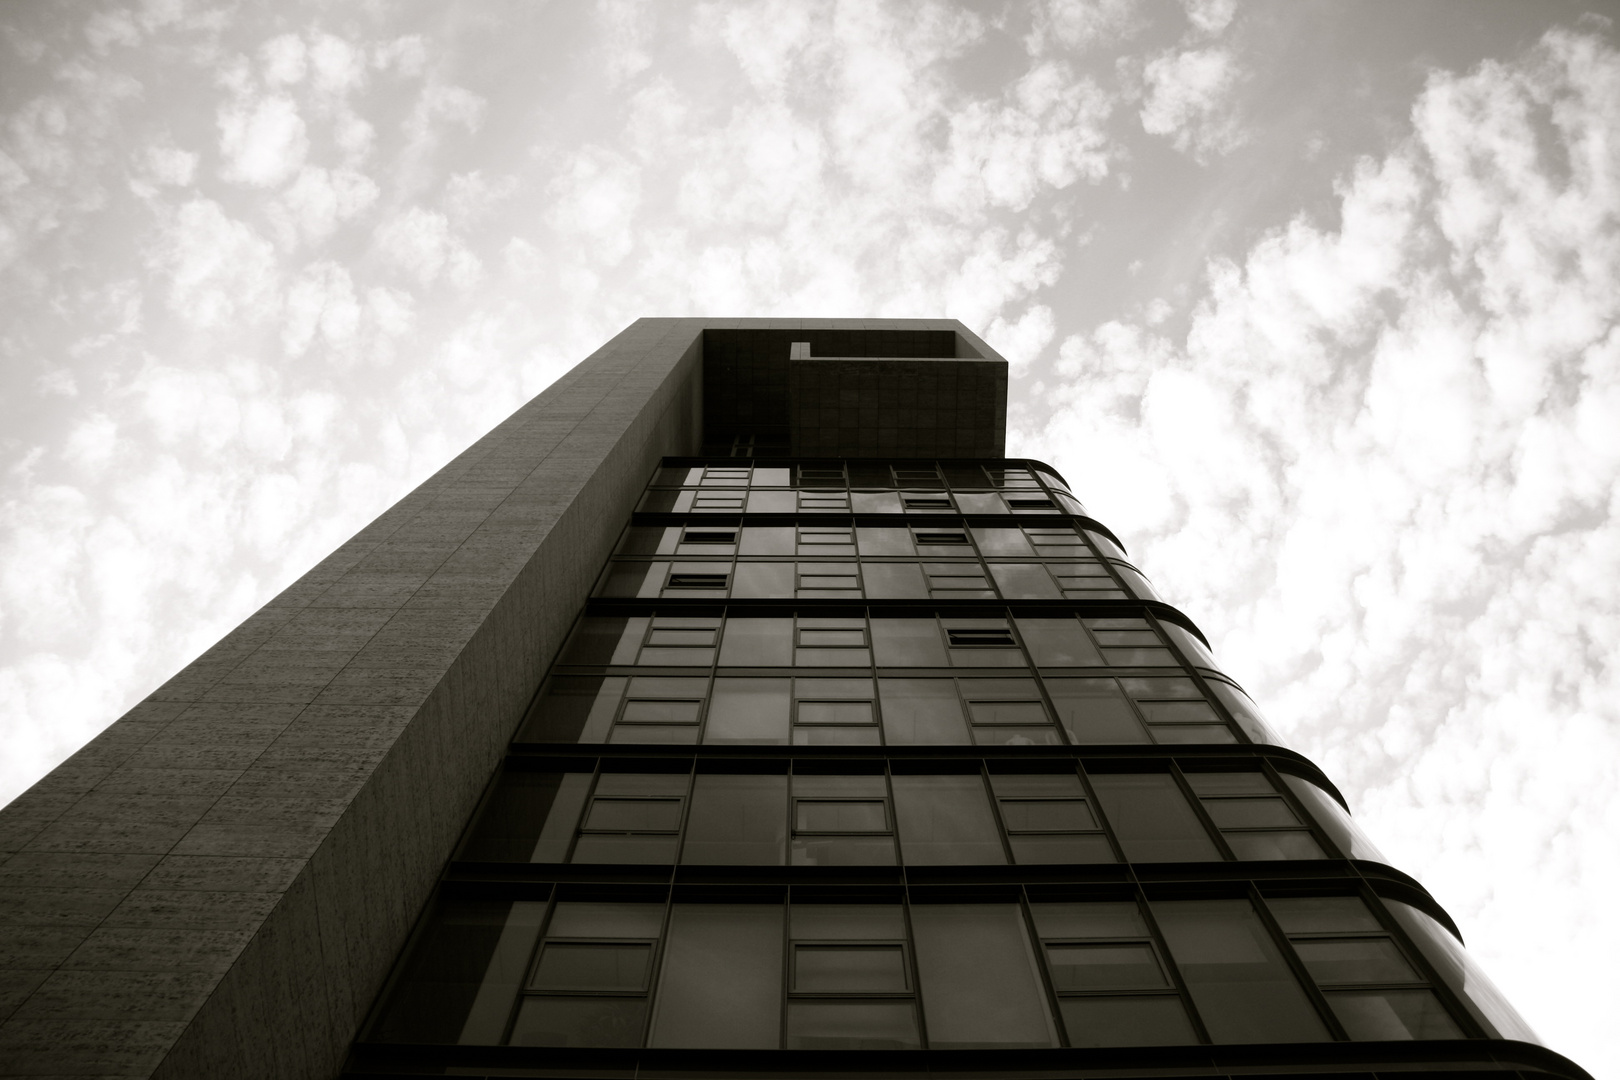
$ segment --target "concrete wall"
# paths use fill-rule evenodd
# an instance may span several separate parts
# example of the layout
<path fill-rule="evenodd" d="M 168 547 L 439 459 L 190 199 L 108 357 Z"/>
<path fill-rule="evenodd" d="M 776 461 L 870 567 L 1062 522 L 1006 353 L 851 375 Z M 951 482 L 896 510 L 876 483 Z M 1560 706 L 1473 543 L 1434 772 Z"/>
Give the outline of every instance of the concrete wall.
<path fill-rule="evenodd" d="M 0 813 L 0 1076 L 314 1077 L 334 1074 L 526 705 L 659 457 L 695 452 L 701 426 L 701 320 L 641 319 L 435 475 Z"/>

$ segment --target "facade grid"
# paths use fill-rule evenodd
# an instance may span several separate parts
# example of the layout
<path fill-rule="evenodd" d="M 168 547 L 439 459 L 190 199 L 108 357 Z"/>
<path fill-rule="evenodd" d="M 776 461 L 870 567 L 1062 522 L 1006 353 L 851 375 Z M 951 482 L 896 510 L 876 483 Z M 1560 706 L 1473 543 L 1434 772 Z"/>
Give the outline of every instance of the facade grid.
<path fill-rule="evenodd" d="M 653 474 L 570 637 L 542 685 L 349 1062 L 353 1075 L 450 1067 L 581 1072 L 677 1065 L 691 1052 L 747 1072 L 914 1070 L 993 1053 L 1002 1068 L 1037 1067 L 1032 1055 L 1114 1053 L 1169 1066 L 1204 1047 L 1244 1047 L 1258 1062 L 1311 1043 L 1353 1062 L 1369 1052 L 1535 1038 L 1457 947 L 1451 920 L 1416 882 L 1393 869 L 1353 822 L 1329 779 L 1279 740 L 1185 615 L 1164 602 L 1115 537 L 1043 462 L 1002 459 L 772 459 L 666 459 Z"/>

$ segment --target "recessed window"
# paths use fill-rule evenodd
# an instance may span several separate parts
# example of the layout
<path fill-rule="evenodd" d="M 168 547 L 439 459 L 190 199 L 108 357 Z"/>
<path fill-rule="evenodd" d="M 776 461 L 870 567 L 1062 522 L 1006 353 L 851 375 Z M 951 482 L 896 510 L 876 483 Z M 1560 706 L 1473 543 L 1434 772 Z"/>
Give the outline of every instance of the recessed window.
<path fill-rule="evenodd" d="M 673 589 L 725 589 L 729 578 L 729 573 L 671 573 L 667 587 Z"/>
<path fill-rule="evenodd" d="M 953 647 L 1017 647 L 1009 628 L 947 628 L 948 643 Z"/>
<path fill-rule="evenodd" d="M 952 505 L 949 498 L 945 496 L 922 496 L 904 495 L 901 502 L 906 510 L 950 510 Z"/>
<path fill-rule="evenodd" d="M 1053 504 L 1050 498 L 1033 496 L 1014 496 L 1008 498 L 1009 505 L 1015 509 L 1053 509 Z"/>
<path fill-rule="evenodd" d="M 736 530 L 686 530 L 682 535 L 681 542 L 685 544 L 705 544 L 726 545 L 735 544 L 737 535 Z"/>
<path fill-rule="evenodd" d="M 967 547 L 969 542 L 965 532 L 961 531 L 918 531 L 914 534 L 917 545 L 926 546 L 956 546 Z"/>

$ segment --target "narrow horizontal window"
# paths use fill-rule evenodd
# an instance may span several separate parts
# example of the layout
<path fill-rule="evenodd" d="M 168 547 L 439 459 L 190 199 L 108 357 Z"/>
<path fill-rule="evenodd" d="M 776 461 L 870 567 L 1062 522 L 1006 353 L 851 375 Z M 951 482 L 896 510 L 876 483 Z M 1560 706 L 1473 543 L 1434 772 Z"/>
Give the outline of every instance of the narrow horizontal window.
<path fill-rule="evenodd" d="M 697 589 L 722 589 L 726 587 L 729 575 L 724 573 L 672 573 L 669 578 L 668 587 L 678 589 L 686 588 Z"/>
<path fill-rule="evenodd" d="M 652 943 L 606 942 L 594 943 L 549 941 L 544 945 L 530 989 L 540 990 L 615 992 L 638 992 L 646 990 L 651 964 Z"/>
<path fill-rule="evenodd" d="M 968 541 L 966 534 L 962 532 L 917 532 L 915 534 L 916 543 L 920 545 L 937 545 L 968 546 Z"/>
<path fill-rule="evenodd" d="M 964 628 L 947 630 L 949 644 L 954 647 L 965 646 L 983 646 L 1014 647 L 1016 643 L 1009 628 Z"/>
<path fill-rule="evenodd" d="M 733 531 L 699 530 L 688 530 L 682 534 L 682 543 L 695 544 L 732 544 L 736 542 L 737 533 Z"/>
<path fill-rule="evenodd" d="M 885 803 L 881 800 L 817 800 L 795 799 L 795 831 L 823 833 L 886 833 L 890 832 Z"/>
<path fill-rule="evenodd" d="M 902 503 L 906 509 L 917 510 L 951 510 L 951 503 L 948 497 L 902 496 Z"/>
<path fill-rule="evenodd" d="M 1008 499 L 1009 504 L 1016 509 L 1049 509 L 1053 507 L 1053 502 L 1047 497 L 1013 496 Z"/>

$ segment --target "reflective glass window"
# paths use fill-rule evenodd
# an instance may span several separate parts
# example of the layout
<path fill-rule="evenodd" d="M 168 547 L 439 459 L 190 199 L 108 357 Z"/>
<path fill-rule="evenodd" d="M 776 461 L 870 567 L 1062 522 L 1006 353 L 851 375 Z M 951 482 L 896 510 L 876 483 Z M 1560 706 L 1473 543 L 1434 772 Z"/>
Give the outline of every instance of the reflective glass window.
<path fill-rule="evenodd" d="M 796 551 L 796 532 L 792 526 L 748 526 L 742 530 L 742 537 L 739 553 L 744 556 L 792 556 Z"/>
<path fill-rule="evenodd" d="M 655 1012 L 648 1042 L 653 1047 L 772 1049 L 780 1046 L 783 908 L 782 904 L 678 904 L 673 905 Z"/>
<path fill-rule="evenodd" d="M 1024 531 L 1015 527 L 976 527 L 971 530 L 981 553 L 987 557 L 1007 557 L 1030 556 L 1035 553 L 1025 536 Z"/>
<path fill-rule="evenodd" d="M 796 745 L 866 744 L 875 745 L 880 742 L 877 721 L 874 683 L 868 678 L 800 678 L 795 680 L 794 728 L 793 741 Z"/>
<path fill-rule="evenodd" d="M 1035 969 L 1035 957 L 1017 904 L 914 904 L 911 910 L 921 988 L 930 1046 L 935 1049 L 1044 1047 L 1056 1044 L 1056 1034 Z"/>
<path fill-rule="evenodd" d="M 1100 678 L 1069 679 L 1048 678 L 1044 682 L 1062 724 L 1075 744 L 1148 743 L 1149 738 L 1129 701 L 1114 679 Z"/>
<path fill-rule="evenodd" d="M 801 774 L 793 776 L 792 787 L 793 802 L 792 865 L 895 865 L 892 815 L 888 809 L 887 788 L 882 775 L 833 775 Z"/>
<path fill-rule="evenodd" d="M 992 563 L 989 567 L 1001 595 L 1008 599 L 1059 599 L 1061 595 L 1056 583 L 1044 566 L 1037 564 Z"/>
<path fill-rule="evenodd" d="M 1102 666 L 1103 658 L 1078 621 L 1073 618 L 1038 618 L 1021 616 L 1016 619 L 1018 629 L 1034 663 L 1040 666 L 1068 667 L 1083 666 Z"/>
<path fill-rule="evenodd" d="M 602 773 L 586 807 L 571 861 L 578 863 L 674 863 L 689 781 L 685 773 Z"/>
<path fill-rule="evenodd" d="M 527 716 L 519 736 L 519 741 L 568 743 L 577 742 L 606 742 L 612 723 L 629 680 L 622 677 L 600 676 L 554 676 L 549 680 Z"/>
<path fill-rule="evenodd" d="M 715 679 L 704 734 L 704 742 L 708 744 L 744 743 L 771 744 L 787 744 L 789 735 L 791 680 L 784 678 L 749 678 L 721 677 Z"/>
<path fill-rule="evenodd" d="M 1259 771 L 1238 772 L 1189 772 L 1187 779 L 1213 823 L 1220 831 L 1236 858 L 1242 860 L 1325 859 L 1325 853 L 1291 806 L 1275 789 L 1267 776 Z"/>
<path fill-rule="evenodd" d="M 649 622 L 648 617 L 611 617 L 589 616 L 581 620 L 560 661 L 564 664 L 594 666 L 634 663 Z"/>
<path fill-rule="evenodd" d="M 992 774 L 990 779 L 1016 863 L 1022 864 L 1105 863 L 1117 860 L 1087 799 L 1078 776 L 1071 772 L 1050 774 Z"/>
<path fill-rule="evenodd" d="M 1177 662 L 1147 621 L 1139 618 L 1107 618 L 1083 620 L 1093 634 L 1107 663 L 1112 666 L 1139 667 L 1177 666 Z"/>
<path fill-rule="evenodd" d="M 963 744 L 971 742 L 962 706 L 953 681 L 949 679 L 905 678 L 880 678 L 878 682 L 885 742 L 891 745 L 948 744 Z"/>
<path fill-rule="evenodd" d="M 719 666 L 790 666 L 793 661 L 793 639 L 794 623 L 791 617 L 743 617 L 733 616 L 727 618 L 719 656 Z"/>
<path fill-rule="evenodd" d="M 371 1037 L 379 1041 L 444 1044 L 494 1044 L 501 1041 L 514 999 L 520 990 L 546 907 L 544 903 L 518 901 L 444 900 L 435 907 L 421 941 L 416 945 Z"/>
<path fill-rule="evenodd" d="M 870 624 L 876 665 L 883 667 L 944 667 L 949 663 L 937 621 L 933 618 L 897 618 L 873 617 Z"/>
<path fill-rule="evenodd" d="M 1247 900 L 1209 900 L 1153 901 L 1152 910 L 1205 1026 L 1215 1043 L 1278 1043 L 1328 1040 L 1329 1033 L 1289 968 L 1279 948 Z"/>
<path fill-rule="evenodd" d="M 1092 775 L 1091 781 L 1114 833 L 1129 860 L 1147 862 L 1214 861 L 1223 858 L 1172 777 L 1169 773 L 1105 774 Z"/>
<path fill-rule="evenodd" d="M 640 1047 L 647 1006 L 647 987 L 653 951 L 662 925 L 663 904 L 646 903 L 592 903 L 564 901 L 556 904 L 509 1038 L 514 1046 Z"/>
<path fill-rule="evenodd" d="M 1301 777 L 1284 773 L 1281 778 L 1341 853 L 1351 858 L 1387 863 L 1387 859 L 1342 806 L 1331 796 L 1313 783 Z"/>
<path fill-rule="evenodd" d="M 761 562 L 739 561 L 735 566 L 731 596 L 741 599 L 775 599 L 792 598 L 795 594 L 795 564 L 790 562 Z"/>
<path fill-rule="evenodd" d="M 868 666 L 872 660 L 866 622 L 862 616 L 849 617 L 801 616 L 796 623 L 795 663 L 800 666 Z"/>
<path fill-rule="evenodd" d="M 713 664 L 720 633 L 720 617 L 658 616 L 653 617 L 637 663 L 646 666 L 709 666 Z"/>
<path fill-rule="evenodd" d="M 1001 865 L 1007 862 L 981 777 L 975 774 L 961 775 L 896 775 L 891 778 L 903 860 L 910 865 Z"/>
<path fill-rule="evenodd" d="M 1489 977 L 1455 937 L 1429 915 L 1410 905 L 1386 899 L 1384 905 L 1407 932 L 1425 958 L 1488 1036 L 1545 1045 L 1538 1035 L 1500 992 Z"/>
<path fill-rule="evenodd" d="M 1316 983 L 1351 1039 L 1375 1041 L 1462 1038 L 1464 1033 L 1416 969 L 1359 896 L 1271 898 L 1268 904 L 1301 961 Z"/>
<path fill-rule="evenodd" d="M 680 862 L 698 865 L 742 864 L 747 865 L 783 865 L 786 851 L 788 777 L 784 774 L 725 774 L 699 773 L 694 780 L 691 811 Z"/>
<path fill-rule="evenodd" d="M 587 772 L 536 772 L 509 770 L 501 776 L 459 858 L 471 862 L 564 862 L 593 777 Z"/>
<path fill-rule="evenodd" d="M 863 563 L 863 576 L 866 596 L 873 599 L 922 599 L 929 597 L 928 584 L 920 566 L 914 563 L 869 563 Z"/>

